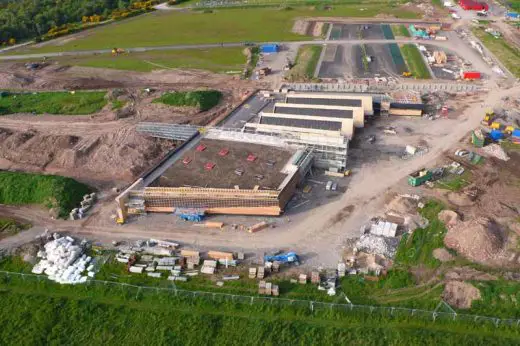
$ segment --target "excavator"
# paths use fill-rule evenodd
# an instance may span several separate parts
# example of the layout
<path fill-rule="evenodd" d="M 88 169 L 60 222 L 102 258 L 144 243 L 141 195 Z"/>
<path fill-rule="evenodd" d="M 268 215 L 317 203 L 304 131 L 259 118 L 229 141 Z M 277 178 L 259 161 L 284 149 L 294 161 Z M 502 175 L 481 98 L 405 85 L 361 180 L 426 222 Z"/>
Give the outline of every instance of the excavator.
<path fill-rule="evenodd" d="M 491 125 L 495 116 L 493 110 L 486 110 L 486 113 L 481 123 L 482 125 L 489 126 Z"/>
<path fill-rule="evenodd" d="M 406 71 L 402 73 L 403 78 L 404 77 L 408 77 L 407 78 L 412 76 L 412 73 L 408 71 Z"/>

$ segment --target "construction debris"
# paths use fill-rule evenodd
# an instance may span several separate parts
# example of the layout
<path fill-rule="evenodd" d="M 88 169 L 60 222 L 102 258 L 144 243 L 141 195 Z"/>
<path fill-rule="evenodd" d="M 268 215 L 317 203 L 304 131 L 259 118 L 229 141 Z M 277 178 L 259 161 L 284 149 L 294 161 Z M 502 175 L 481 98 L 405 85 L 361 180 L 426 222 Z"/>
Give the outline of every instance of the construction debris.
<path fill-rule="evenodd" d="M 392 258 L 395 256 L 398 244 L 399 244 L 399 239 L 395 238 L 383 237 L 370 234 L 362 235 L 356 243 L 357 250 L 372 254 L 376 254 L 381 255 L 387 258 Z"/>
<path fill-rule="evenodd" d="M 510 159 L 508 155 L 505 152 L 500 145 L 493 143 L 482 148 L 482 151 L 487 154 L 495 157 L 499 159 L 504 161 L 508 161 Z"/>

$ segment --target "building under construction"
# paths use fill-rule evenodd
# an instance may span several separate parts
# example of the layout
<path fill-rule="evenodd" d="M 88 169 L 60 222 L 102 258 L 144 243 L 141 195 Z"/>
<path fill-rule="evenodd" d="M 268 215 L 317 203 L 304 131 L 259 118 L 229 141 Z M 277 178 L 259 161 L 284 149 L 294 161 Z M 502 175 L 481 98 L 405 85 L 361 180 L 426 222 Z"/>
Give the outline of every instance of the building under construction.
<path fill-rule="evenodd" d="M 373 115 L 373 101 L 371 95 L 363 95 L 340 93 L 288 92 L 283 95 L 283 99 L 260 112 L 256 120 L 245 125 L 246 132 L 277 136 L 290 144 L 303 145 L 313 149 L 315 160 L 315 165 L 321 168 L 343 171 L 346 167 L 348 143 L 354 135 L 355 129 L 364 127 L 365 116 Z"/>
<path fill-rule="evenodd" d="M 197 134 L 152 171 L 142 177 L 115 199 L 118 206 L 118 217 L 124 221 L 129 214 L 140 214 L 150 212 L 159 212 L 183 214 L 197 213 L 210 214 L 271 215 L 280 215 L 293 194 L 297 185 L 311 168 L 313 157 L 312 150 L 302 146 L 292 145 L 276 140 L 272 137 L 252 134 L 246 134 L 239 132 L 216 129 L 210 129 L 203 134 Z M 166 133 L 168 125 L 163 125 L 162 133 Z"/>

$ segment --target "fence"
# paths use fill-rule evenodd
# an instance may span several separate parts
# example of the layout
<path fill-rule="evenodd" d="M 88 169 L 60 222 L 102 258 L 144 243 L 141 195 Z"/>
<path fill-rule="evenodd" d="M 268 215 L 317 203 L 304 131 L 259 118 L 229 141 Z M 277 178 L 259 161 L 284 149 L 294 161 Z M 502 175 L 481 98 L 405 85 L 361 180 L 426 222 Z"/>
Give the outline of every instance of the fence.
<path fill-rule="evenodd" d="M 93 280 L 88 280 L 86 284 L 73 286 L 88 291 L 93 291 L 97 288 L 118 288 L 126 293 L 132 299 L 138 299 L 149 294 L 156 294 L 165 293 L 172 298 L 186 298 L 190 300 L 205 299 L 215 302 L 227 302 L 252 306 L 265 306 L 290 307 L 304 309 L 312 313 L 321 311 L 336 312 L 347 315 L 361 314 L 378 315 L 384 317 L 406 317 L 420 319 L 427 321 L 458 321 L 484 324 L 489 323 L 495 326 L 520 327 L 520 319 L 491 317 L 468 314 L 460 314 L 454 311 L 450 312 L 436 311 L 399 307 L 359 305 L 350 303 L 346 304 L 274 297 L 248 296 L 216 292 L 194 291 L 177 288 L 173 282 L 171 287 L 158 287 L 142 286 L 110 281 Z M 44 275 L 39 275 L 5 271 L 0 271 L 0 283 L 9 284 L 15 279 L 21 279 L 22 281 L 49 284 L 56 290 L 63 288 L 69 289 L 71 287 L 56 284 Z"/>
<path fill-rule="evenodd" d="M 369 84 L 363 83 L 351 83 L 348 82 L 344 83 L 283 83 L 279 89 L 285 89 L 285 88 L 296 91 L 312 91 L 335 92 L 390 92 L 404 90 L 408 90 L 422 92 L 435 92 L 439 91 L 454 92 L 472 92 L 488 90 L 479 84 L 459 83 L 404 83 L 382 82 Z"/>

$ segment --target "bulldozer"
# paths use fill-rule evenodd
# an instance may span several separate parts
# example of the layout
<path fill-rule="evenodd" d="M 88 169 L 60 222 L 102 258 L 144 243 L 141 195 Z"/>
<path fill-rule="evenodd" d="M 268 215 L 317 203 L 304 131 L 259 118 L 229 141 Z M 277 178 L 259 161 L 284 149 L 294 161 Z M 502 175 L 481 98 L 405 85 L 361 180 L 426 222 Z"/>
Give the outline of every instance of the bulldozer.
<path fill-rule="evenodd" d="M 485 115 L 481 123 L 482 125 L 489 126 L 491 125 L 495 116 L 494 112 L 491 110 L 487 110 Z"/>
<path fill-rule="evenodd" d="M 125 50 L 122 48 L 113 48 L 112 51 L 112 55 L 117 56 L 117 55 L 125 53 Z"/>

